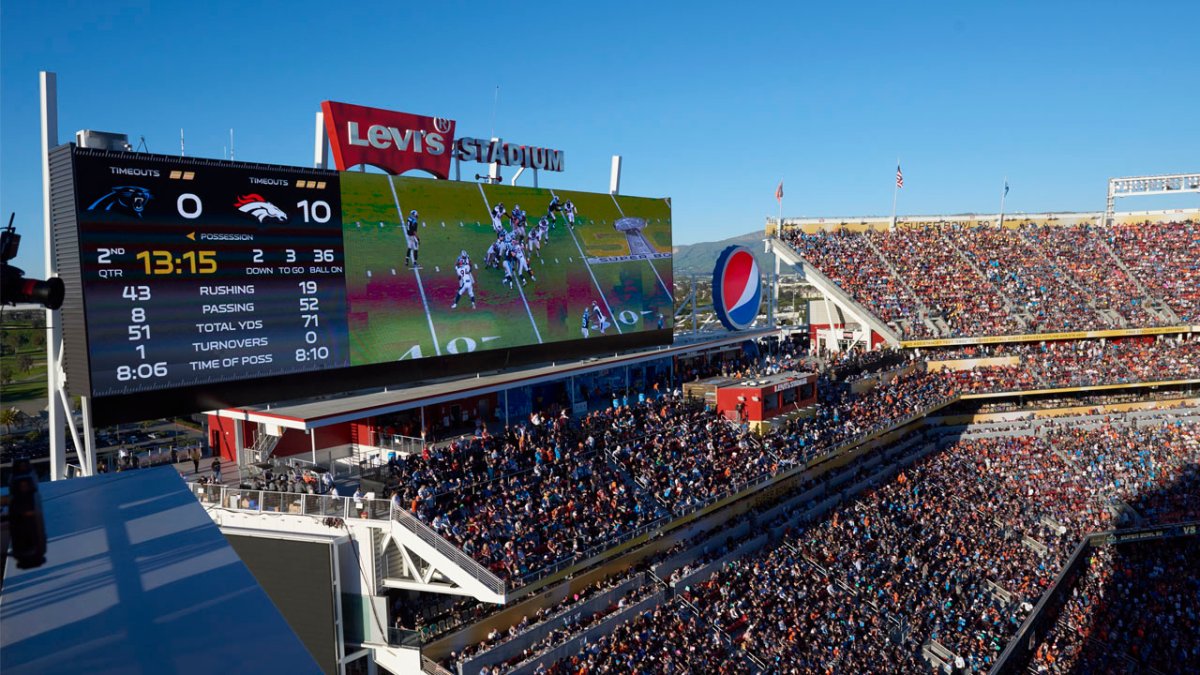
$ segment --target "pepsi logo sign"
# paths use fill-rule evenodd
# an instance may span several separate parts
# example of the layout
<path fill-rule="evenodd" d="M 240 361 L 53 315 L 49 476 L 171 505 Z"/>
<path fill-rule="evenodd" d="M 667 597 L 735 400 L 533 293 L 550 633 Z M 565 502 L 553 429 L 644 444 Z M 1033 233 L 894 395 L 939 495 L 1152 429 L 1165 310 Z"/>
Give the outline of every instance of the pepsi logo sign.
<path fill-rule="evenodd" d="M 729 330 L 745 330 L 752 325 L 759 312 L 762 299 L 762 285 L 758 265 L 753 255 L 746 247 L 736 246 L 729 246 L 718 256 L 713 276 L 713 307 L 721 323 Z"/>

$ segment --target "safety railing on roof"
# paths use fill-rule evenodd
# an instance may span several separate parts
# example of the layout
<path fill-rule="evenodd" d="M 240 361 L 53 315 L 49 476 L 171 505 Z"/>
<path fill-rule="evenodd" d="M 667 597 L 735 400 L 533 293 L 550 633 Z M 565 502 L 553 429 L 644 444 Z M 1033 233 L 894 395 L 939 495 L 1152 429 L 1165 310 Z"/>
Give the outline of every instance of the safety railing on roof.
<path fill-rule="evenodd" d="M 388 500 L 329 495 L 263 490 L 211 484 L 189 483 L 193 493 L 202 504 L 216 504 L 223 508 L 247 511 L 304 515 L 316 517 L 339 517 L 345 519 L 364 519 L 389 520 L 392 504 Z"/>
<path fill-rule="evenodd" d="M 304 515 L 321 518 L 336 517 L 347 519 L 393 520 L 444 556 L 494 593 L 503 595 L 507 587 L 503 581 L 472 558 L 439 535 L 407 511 L 396 507 L 388 500 L 249 489 L 230 486 L 190 483 L 193 493 L 201 503 L 217 505 L 222 508 L 248 511 Z"/>

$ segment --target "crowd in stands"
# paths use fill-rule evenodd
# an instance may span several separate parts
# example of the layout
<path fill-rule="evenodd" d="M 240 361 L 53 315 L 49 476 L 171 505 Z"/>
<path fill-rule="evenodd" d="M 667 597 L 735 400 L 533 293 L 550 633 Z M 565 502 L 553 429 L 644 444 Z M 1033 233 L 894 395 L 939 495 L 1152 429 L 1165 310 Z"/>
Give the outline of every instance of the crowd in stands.
<path fill-rule="evenodd" d="M 765 474 L 775 474 L 779 468 L 779 460 L 760 443 L 751 439 L 749 432 L 713 411 L 705 409 L 701 403 L 667 399 L 658 405 L 624 407 L 613 412 L 606 436 L 613 457 L 624 470 L 673 512 L 682 513 L 735 490 L 737 486 Z"/>
<path fill-rule="evenodd" d="M 1200 538 L 1192 537 L 1141 542 L 1133 545 L 1103 546 L 1092 549 L 1081 578 L 1075 583 L 1048 634 L 1041 639 L 1029 663 L 1033 672 L 1054 674 L 1122 671 L 1127 672 L 1156 670 L 1163 673 L 1200 673 L 1200 576 L 1194 563 L 1200 558 Z"/>
<path fill-rule="evenodd" d="M 1117 254 L 1134 276 L 1152 295 L 1164 299 L 1185 324 L 1200 322 L 1200 266 L 1196 253 L 1200 248 L 1200 221 L 1189 221 L 1160 224 L 1145 223 L 1114 227 L 1109 231 L 1101 231 Z"/>
<path fill-rule="evenodd" d="M 1058 273 L 1070 280 L 1088 298 L 1096 309 L 1110 309 L 1127 319 L 1131 325 L 1140 326 L 1154 325 L 1157 318 L 1147 312 L 1143 304 L 1146 294 L 1120 264 L 1115 264 L 1111 248 L 1106 244 L 1104 230 L 1091 224 L 1072 227 L 1024 227 L 1021 232 L 1035 245 L 1039 246 Z"/>
<path fill-rule="evenodd" d="M 878 432 L 952 399 L 957 393 L 1024 390 L 1140 379 L 1200 376 L 1200 341 L 1167 339 L 1153 344 L 1137 340 L 1079 342 L 955 350 L 935 358 L 1004 354 L 1019 356 L 1019 364 L 930 373 L 904 355 L 897 370 L 871 373 L 879 364 L 897 365 L 888 352 L 841 359 L 824 367 L 819 405 L 812 416 L 791 420 L 761 441 L 742 427 L 666 388 L 649 396 L 615 396 L 614 405 L 574 420 L 564 412 L 532 416 L 529 421 L 493 435 L 488 433 L 393 460 L 389 467 L 398 502 L 503 579 L 516 583 L 586 558 L 660 520 L 682 514 L 736 492 L 747 485 L 809 461 L 849 441 Z M 723 366 L 725 373 L 748 378 L 769 368 L 809 366 L 795 354 L 736 360 Z M 857 394 L 849 384 L 866 376 L 879 377 L 879 385 Z"/>
<path fill-rule="evenodd" d="M 1009 312 L 999 294 L 979 291 L 983 281 L 980 272 L 944 237 L 955 236 L 955 231 L 937 227 L 899 229 L 888 234 L 875 232 L 867 235 L 885 257 L 893 262 L 898 273 L 926 306 L 931 315 L 939 315 L 958 333 L 972 335 L 1018 334 L 1022 327 Z M 925 325 L 914 326 L 913 337 L 930 337 L 931 333 Z"/>
<path fill-rule="evenodd" d="M 987 671 L 1085 533 L 1116 525 L 1117 511 L 1106 507 L 1111 497 L 1127 500 L 1176 482 L 1200 457 L 1200 432 L 1195 423 L 1161 423 L 1152 429 L 1106 423 L 1096 430 L 1056 430 L 1045 436 L 1018 436 L 962 441 L 902 472 L 889 483 L 835 509 L 825 520 L 785 536 L 779 544 L 731 563 L 683 594 L 713 625 L 695 627 L 697 638 L 714 626 L 777 673 L 865 672 L 885 662 L 891 671 L 929 671 L 920 647 L 937 640 L 970 671 Z M 1193 490 L 1173 490 L 1186 503 L 1181 511 L 1142 514 L 1142 518 L 1193 518 L 1200 510 L 1200 494 Z M 1156 476 L 1152 484 L 1132 476 Z M 1196 649 L 1194 632 L 1185 649 Z"/>
<path fill-rule="evenodd" d="M 977 369 L 975 377 L 990 380 L 991 387 L 972 387 L 971 391 L 986 390 L 995 391 L 1060 387 L 1074 387 L 1152 381 L 1164 381 L 1200 378 L 1200 339 L 1187 335 L 1175 337 L 1135 337 L 1106 340 L 1095 339 L 988 345 L 975 345 L 959 348 L 927 350 L 924 355 L 928 360 L 947 360 L 1013 356 L 1020 360 L 1016 367 L 989 366 Z"/>
<path fill-rule="evenodd" d="M 887 484 L 839 506 L 821 521 L 785 534 L 776 544 L 728 563 L 710 578 L 680 592 L 685 606 L 692 605 L 706 621 L 687 625 L 692 642 L 716 630 L 733 638 L 736 652 L 752 655 L 774 673 L 873 672 L 884 664 L 889 672 L 929 672 L 921 647 L 936 641 L 953 655 L 964 671 L 986 672 L 1049 585 L 1083 534 L 1116 526 L 1120 512 L 1109 507 L 1113 498 L 1135 503 L 1139 497 L 1166 491 L 1179 496 L 1181 509 L 1140 513 L 1146 524 L 1200 515 L 1200 491 L 1175 485 L 1200 462 L 1200 430 L 1195 421 L 1156 420 L 1153 427 L 1111 420 L 1094 429 L 1062 428 L 1044 434 L 963 440 L 901 472 Z M 1174 617 L 1127 619 L 1119 635 L 1152 649 L 1194 656 L 1199 648 L 1196 631 L 1177 633 L 1175 644 L 1159 644 L 1167 621 L 1197 621 L 1196 611 L 1176 608 Z M 1129 622 L 1158 625 L 1158 633 L 1131 632 Z M 554 672 L 577 672 L 578 662 L 565 661 Z M 1158 594 L 1156 607 L 1175 596 Z M 1165 569 L 1187 568 L 1181 559 Z M 678 669 L 688 673 L 689 660 Z"/>
<path fill-rule="evenodd" d="M 859 348 L 834 352 L 828 352 L 823 349 L 819 351 L 819 360 L 806 361 L 801 368 L 814 370 L 834 381 L 849 382 L 860 380 L 883 371 L 892 370 L 918 358 L 917 351 L 889 347 L 885 345 L 878 349 L 866 350 Z"/>
<path fill-rule="evenodd" d="M 1185 324 L 1200 320 L 1200 268 L 1195 251 L 1200 249 L 1200 224 L 1193 221 L 1101 227 L 1089 224 L 1054 226 L 1023 224 L 1013 228 L 941 226 L 860 232 L 843 229 L 808 234 L 797 228 L 783 232 L 781 239 L 884 322 L 893 322 L 907 339 L 939 336 L 926 319 L 943 319 L 950 337 L 1070 331 Z M 1176 316 L 1148 311 L 1147 302 L 1164 303 Z"/>
<path fill-rule="evenodd" d="M 747 661 L 727 644 L 724 637 L 680 601 L 673 601 L 639 614 L 585 647 L 577 654 L 536 670 L 537 675 L 579 675 L 585 673 L 711 673 L 721 675 L 737 675 L 754 672 Z"/>
<path fill-rule="evenodd" d="M 1085 295 L 1071 283 L 1070 276 L 1045 255 L 1030 235 L 1038 230 L 1032 228 L 1012 229 L 979 227 L 959 229 L 956 244 L 985 275 L 992 287 L 1011 303 L 1016 311 L 1029 316 L 1028 332 L 1074 331 L 1119 327 L 1098 314 Z"/>
<path fill-rule="evenodd" d="M 720 373 L 743 378 L 788 368 L 819 370 L 820 403 L 809 416 L 791 419 L 762 439 L 664 384 L 640 395 L 614 394 L 612 405 L 574 420 L 563 409 L 534 414 L 525 422 L 492 433 L 482 424 L 477 435 L 390 460 L 384 498 L 412 513 L 514 588 L 564 566 L 582 561 L 656 524 L 731 495 L 751 484 L 808 463 L 845 443 L 888 429 L 952 400 L 957 394 L 1200 377 L 1200 339 L 1131 339 L 974 347 L 927 351 L 921 357 L 931 360 L 1013 355 L 1018 363 L 929 372 L 912 351 L 857 352 L 816 361 L 796 353 L 785 343 L 768 354 L 742 355 L 693 374 Z M 259 476 L 250 488 L 295 492 L 328 493 L 331 486 L 311 483 L 302 476 Z M 866 377 L 879 380 L 874 386 L 860 387 Z"/>
<path fill-rule="evenodd" d="M 425 448 L 421 454 L 395 458 L 389 465 L 399 503 L 503 579 L 523 579 L 535 572 L 584 556 L 593 548 L 632 532 L 663 515 L 650 497 L 639 490 L 613 469 L 591 435 L 585 437 L 563 412 L 551 421 L 535 414 L 528 423 L 509 428 L 494 437 L 488 433 L 443 447 Z"/>
<path fill-rule="evenodd" d="M 852 297 L 862 302 L 884 322 L 903 320 L 912 324 L 919 331 L 924 329 L 917 307 L 917 301 L 906 288 L 902 281 L 894 276 L 880 257 L 869 245 L 864 235 L 846 230 L 830 232 L 822 231 L 814 235 L 808 235 L 799 230 L 792 230 L 784 233 L 785 240 L 816 268 L 827 276 Z"/>

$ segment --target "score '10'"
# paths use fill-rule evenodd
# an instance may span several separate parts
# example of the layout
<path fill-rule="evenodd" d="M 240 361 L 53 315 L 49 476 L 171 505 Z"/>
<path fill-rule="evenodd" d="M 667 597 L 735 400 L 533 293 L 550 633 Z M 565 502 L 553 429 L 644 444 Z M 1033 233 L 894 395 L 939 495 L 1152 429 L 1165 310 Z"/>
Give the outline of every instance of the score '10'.
<path fill-rule="evenodd" d="M 310 222 L 325 223 L 329 222 L 332 216 L 332 209 L 328 202 L 321 200 L 301 200 L 295 206 L 301 210 L 304 222 Z M 199 196 L 193 193 L 181 193 L 177 199 L 177 211 L 182 218 L 191 219 L 199 218 L 203 212 L 203 204 Z"/>

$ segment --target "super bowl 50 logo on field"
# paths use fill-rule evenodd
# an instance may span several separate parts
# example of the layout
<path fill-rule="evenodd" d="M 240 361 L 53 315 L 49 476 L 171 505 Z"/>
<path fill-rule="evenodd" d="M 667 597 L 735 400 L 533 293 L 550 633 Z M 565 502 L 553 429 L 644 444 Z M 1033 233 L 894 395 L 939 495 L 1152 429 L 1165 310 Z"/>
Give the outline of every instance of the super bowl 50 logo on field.
<path fill-rule="evenodd" d="M 751 252 L 747 248 L 739 246 L 729 246 L 718 256 L 713 276 L 713 307 L 721 323 L 730 330 L 745 330 L 751 326 L 759 313 L 762 297 L 762 288 L 761 279 L 756 260 Z"/>

